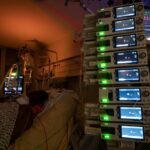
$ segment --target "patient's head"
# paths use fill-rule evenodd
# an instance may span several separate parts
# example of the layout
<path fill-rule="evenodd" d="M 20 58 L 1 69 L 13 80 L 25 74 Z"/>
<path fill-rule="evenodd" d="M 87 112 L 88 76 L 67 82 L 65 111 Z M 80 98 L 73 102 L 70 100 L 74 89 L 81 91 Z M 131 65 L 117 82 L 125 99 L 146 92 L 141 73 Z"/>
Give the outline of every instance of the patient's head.
<path fill-rule="evenodd" d="M 43 90 L 38 90 L 40 91 L 34 91 L 29 93 L 28 95 L 30 104 L 32 107 L 32 109 L 34 113 L 38 113 L 41 112 L 42 109 L 45 103 L 48 99 L 48 93 Z"/>

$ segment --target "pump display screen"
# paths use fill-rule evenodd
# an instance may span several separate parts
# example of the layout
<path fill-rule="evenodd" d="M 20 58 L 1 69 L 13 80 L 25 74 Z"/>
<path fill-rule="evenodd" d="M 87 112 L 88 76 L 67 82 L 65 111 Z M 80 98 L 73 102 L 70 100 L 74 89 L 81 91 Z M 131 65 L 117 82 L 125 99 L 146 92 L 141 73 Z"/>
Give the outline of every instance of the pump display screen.
<path fill-rule="evenodd" d="M 131 120 L 129 119 L 134 120 L 142 120 L 143 119 L 142 116 L 142 108 L 140 107 L 121 107 L 119 108 L 120 110 L 119 114 L 121 119 L 126 119 Z"/>
<path fill-rule="evenodd" d="M 123 138 L 136 139 L 143 140 L 144 138 L 144 128 L 143 127 L 135 126 L 121 126 L 121 138 Z"/>
<path fill-rule="evenodd" d="M 115 63 L 118 64 L 137 64 L 138 62 L 138 53 L 135 51 L 128 51 L 126 52 L 121 52 L 115 53 Z"/>
<path fill-rule="evenodd" d="M 24 81 L 24 77 L 22 76 L 18 76 L 20 77 L 10 77 L 9 79 L 7 78 L 5 79 L 4 86 L 4 95 L 11 95 L 22 94 L 23 93 Z"/>
<path fill-rule="evenodd" d="M 135 12 L 135 6 L 134 5 L 130 5 L 130 6 L 121 7 L 115 8 L 115 16 L 113 17 L 118 18 L 127 17 L 131 16 L 135 16 L 136 15 Z"/>
<path fill-rule="evenodd" d="M 139 73 L 139 69 L 134 68 L 132 69 L 117 69 L 116 73 L 117 77 L 117 79 L 115 79 L 119 82 L 130 81 L 132 82 L 133 81 L 139 81 L 140 79 Z"/>
<path fill-rule="evenodd" d="M 136 40 L 136 35 L 135 34 L 131 34 L 131 35 L 120 36 L 114 37 L 114 47 L 118 48 L 125 47 L 129 47 L 136 46 L 137 45 Z"/>
<path fill-rule="evenodd" d="M 114 31 L 116 32 L 121 31 L 134 30 L 135 28 L 135 20 L 133 19 L 126 19 L 124 20 L 114 21 Z"/>
<path fill-rule="evenodd" d="M 117 90 L 117 96 L 119 101 L 140 101 L 141 99 L 141 90 L 138 88 L 129 88 L 131 89 L 127 88 L 121 88 Z"/>

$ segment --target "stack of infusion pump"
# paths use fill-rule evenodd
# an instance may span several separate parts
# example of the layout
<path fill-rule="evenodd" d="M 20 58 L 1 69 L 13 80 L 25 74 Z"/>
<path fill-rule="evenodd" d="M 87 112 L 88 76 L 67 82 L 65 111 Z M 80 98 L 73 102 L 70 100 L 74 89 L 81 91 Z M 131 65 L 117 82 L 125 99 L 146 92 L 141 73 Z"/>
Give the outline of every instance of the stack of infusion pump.
<path fill-rule="evenodd" d="M 99 104 L 95 104 L 95 106 L 90 106 L 90 104 L 85 104 L 85 114 L 87 119 L 86 124 L 95 124 L 96 129 L 91 132 L 100 135 L 101 139 L 106 140 L 121 140 L 145 142 L 150 142 L 150 87 L 149 85 L 150 81 L 148 59 L 148 51 L 146 42 L 146 38 L 144 32 L 144 7 L 143 3 L 134 3 L 126 5 L 99 9 L 96 14 L 92 15 L 88 15 L 85 17 L 83 34 L 84 40 L 83 48 L 82 49 L 84 53 L 84 80 L 85 84 L 99 84 Z M 99 120 L 95 119 L 96 115 L 94 119 L 89 119 L 91 114 L 90 111 L 91 107 L 97 109 L 97 117 Z M 86 113 L 88 109 L 89 113 Z"/>

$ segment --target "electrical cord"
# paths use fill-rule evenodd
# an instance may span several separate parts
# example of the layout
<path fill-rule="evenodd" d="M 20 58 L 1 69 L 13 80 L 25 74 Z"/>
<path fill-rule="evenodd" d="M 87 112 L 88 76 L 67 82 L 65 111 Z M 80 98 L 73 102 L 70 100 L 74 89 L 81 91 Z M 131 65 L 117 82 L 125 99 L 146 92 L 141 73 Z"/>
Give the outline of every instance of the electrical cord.
<path fill-rule="evenodd" d="M 83 78 L 82 73 L 83 75 L 83 64 L 82 66 L 83 62 L 83 56 L 84 58 L 83 53 L 81 53 L 81 63 L 80 70 L 79 83 L 79 89 L 82 102 L 83 103 L 84 103 L 83 100 L 83 85 L 82 87 L 83 83 L 82 85 Z"/>

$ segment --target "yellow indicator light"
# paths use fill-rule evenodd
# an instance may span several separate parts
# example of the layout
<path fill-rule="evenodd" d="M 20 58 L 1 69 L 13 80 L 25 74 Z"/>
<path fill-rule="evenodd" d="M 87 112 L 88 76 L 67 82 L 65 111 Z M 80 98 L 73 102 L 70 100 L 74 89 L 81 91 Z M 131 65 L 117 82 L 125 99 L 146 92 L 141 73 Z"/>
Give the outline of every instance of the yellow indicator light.
<path fill-rule="evenodd" d="M 103 8 L 99 10 L 103 11 L 106 9 Z"/>
<path fill-rule="evenodd" d="M 16 72 L 12 72 L 11 74 L 12 76 L 16 76 L 18 74 Z"/>

